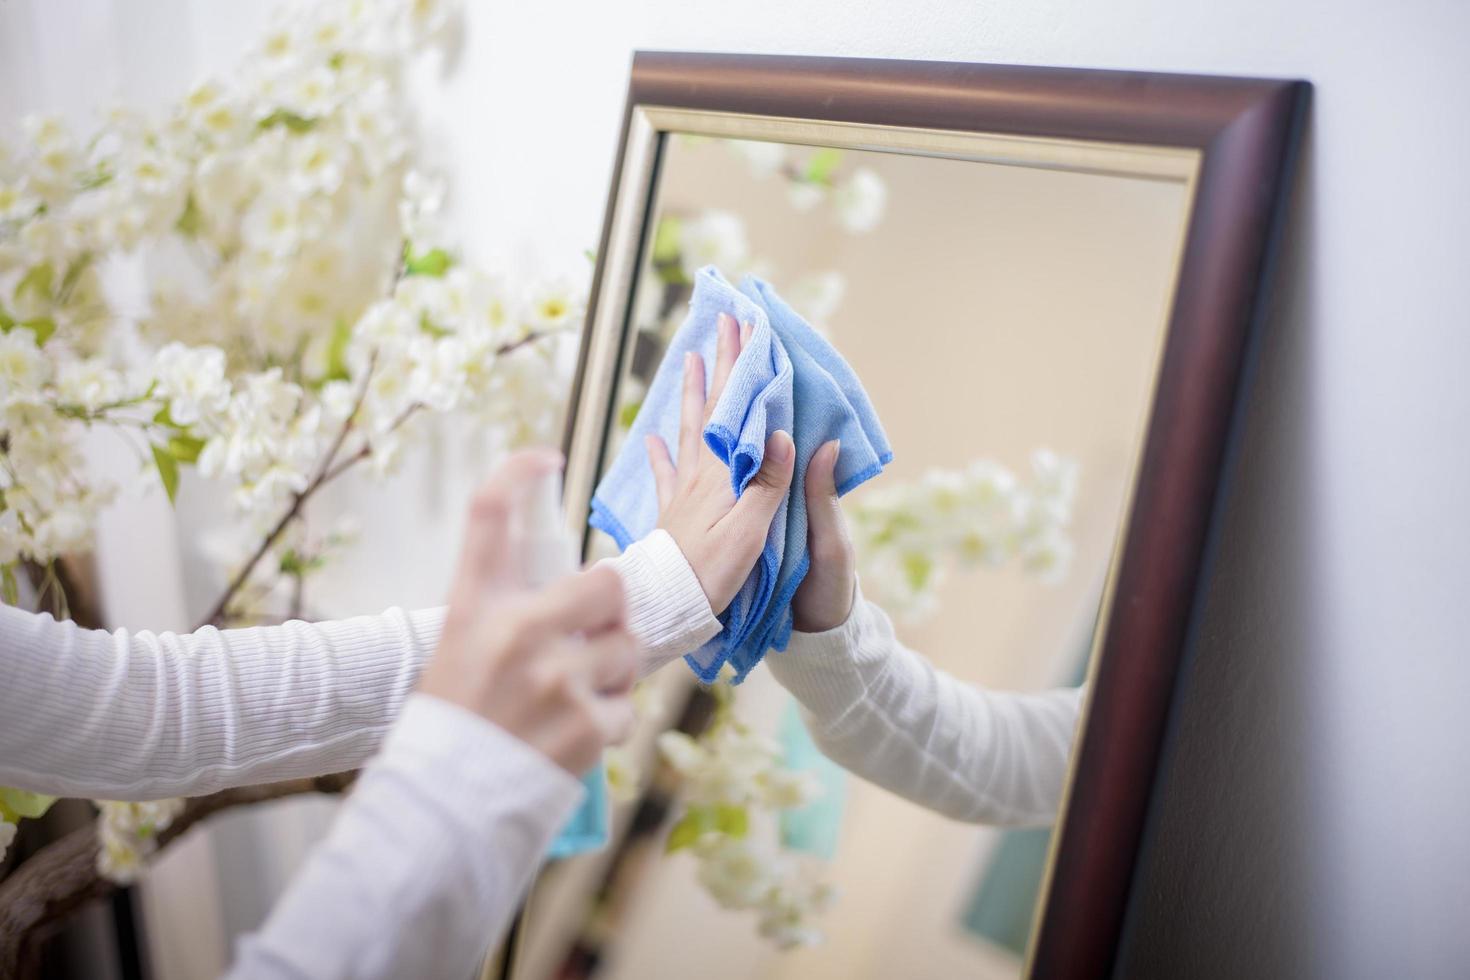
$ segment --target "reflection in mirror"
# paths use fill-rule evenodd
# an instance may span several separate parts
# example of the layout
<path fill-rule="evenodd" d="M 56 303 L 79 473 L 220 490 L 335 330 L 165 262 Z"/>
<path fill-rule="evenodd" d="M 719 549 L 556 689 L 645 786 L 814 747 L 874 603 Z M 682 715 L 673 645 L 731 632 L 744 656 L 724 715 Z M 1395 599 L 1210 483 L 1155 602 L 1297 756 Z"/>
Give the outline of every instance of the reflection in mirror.
<path fill-rule="evenodd" d="M 674 134 L 665 136 L 603 461 L 612 461 L 670 338 L 683 319 L 695 269 L 713 263 L 732 281 L 747 273 L 767 280 L 839 349 L 861 377 L 886 427 L 897 458 L 882 476 L 843 499 L 864 596 L 892 617 L 900 642 L 958 680 L 990 690 L 1029 691 L 1080 686 L 1126 505 L 1150 398 L 1189 205 L 1188 180 L 1013 161 L 987 162 Z M 611 777 L 624 799 L 610 852 L 563 863 L 538 890 L 529 915 L 519 976 L 764 978 L 1011 977 L 1020 973 L 1046 863 L 1048 828 L 1000 829 L 952 820 L 847 773 L 814 751 L 792 699 L 765 668 L 737 688 L 702 689 L 677 665 L 644 684 L 641 733 L 610 762 Z M 615 552 L 608 538 L 592 535 L 589 558 Z"/>

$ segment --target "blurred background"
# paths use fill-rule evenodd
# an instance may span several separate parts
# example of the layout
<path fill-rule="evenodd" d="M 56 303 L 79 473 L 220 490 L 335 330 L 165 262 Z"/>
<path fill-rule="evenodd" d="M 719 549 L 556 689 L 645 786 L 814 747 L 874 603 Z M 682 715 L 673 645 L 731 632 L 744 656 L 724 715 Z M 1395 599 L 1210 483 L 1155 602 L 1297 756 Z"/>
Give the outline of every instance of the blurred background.
<path fill-rule="evenodd" d="M 1119 968 L 1127 975 L 1455 976 L 1470 953 L 1462 912 L 1470 905 L 1470 787 L 1457 774 L 1469 742 L 1461 709 L 1470 687 L 1470 608 L 1460 597 L 1470 576 L 1470 453 L 1463 450 L 1470 340 L 1462 292 L 1470 213 L 1461 173 L 1470 149 L 1470 72 L 1462 51 L 1470 14 L 1458 0 L 1206 4 L 1124 0 L 1089 5 L 1011 0 L 955 5 L 943 0 L 717 4 L 619 0 L 610 3 L 470 4 L 445 68 L 424 68 L 422 122 L 453 183 L 449 212 L 470 253 L 515 273 L 586 275 L 585 251 L 597 242 L 630 53 L 635 47 L 939 59 L 1303 77 L 1317 85 L 1298 189 L 1216 549 L 1217 563 L 1198 615 Z M 0 117 L 47 110 L 80 120 L 97 104 L 174 100 L 204 73 L 226 69 L 267 21 L 268 4 L 8 0 L 0 5 Z M 171 930 L 150 937 L 158 976 L 209 976 L 227 959 L 228 935 L 255 922 L 326 817 L 325 806 L 294 801 L 280 824 L 228 819 L 173 851 L 154 874 L 169 881 Z M 390 483 L 344 486 L 360 509 L 393 517 L 362 528 L 355 560 L 322 589 L 316 609 L 330 615 L 440 601 L 472 467 L 431 451 Z M 209 517 L 147 498 L 108 514 L 98 550 L 109 609 L 116 624 L 186 628 L 192 621 L 190 529 Z M 231 853 L 263 855 L 240 867 Z"/>

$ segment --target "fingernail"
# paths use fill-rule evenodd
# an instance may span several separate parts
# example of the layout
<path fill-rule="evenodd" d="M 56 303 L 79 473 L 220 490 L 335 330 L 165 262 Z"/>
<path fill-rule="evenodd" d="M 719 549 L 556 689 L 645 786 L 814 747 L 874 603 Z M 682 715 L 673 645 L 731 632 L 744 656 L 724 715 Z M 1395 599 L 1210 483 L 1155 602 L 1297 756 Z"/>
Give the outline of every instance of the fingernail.
<path fill-rule="evenodd" d="M 727 328 L 734 325 L 734 319 L 728 313 L 720 313 L 718 316 L 718 325 L 722 328 Z"/>
<path fill-rule="evenodd" d="M 840 449 L 841 443 L 840 438 L 832 440 L 829 444 L 831 447 L 831 453 L 835 461 L 840 453 Z"/>
<path fill-rule="evenodd" d="M 770 455 L 776 462 L 785 463 L 791 458 L 794 446 L 788 434 L 779 429 L 773 438 L 770 450 Z"/>
<path fill-rule="evenodd" d="M 686 351 L 684 358 L 684 366 L 686 370 L 693 366 L 695 355 L 693 351 Z"/>

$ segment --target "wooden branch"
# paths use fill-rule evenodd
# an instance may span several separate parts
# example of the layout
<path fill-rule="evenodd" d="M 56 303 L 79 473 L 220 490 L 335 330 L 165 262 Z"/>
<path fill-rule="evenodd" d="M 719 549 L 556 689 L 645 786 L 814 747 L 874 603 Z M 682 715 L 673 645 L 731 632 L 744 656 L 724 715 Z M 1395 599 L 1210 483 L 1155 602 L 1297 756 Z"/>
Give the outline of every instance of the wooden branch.
<path fill-rule="evenodd" d="M 89 902 L 108 896 L 122 887 L 102 877 L 96 868 L 99 846 L 95 826 L 90 824 L 44 847 L 0 883 L 0 980 L 15 980 L 34 975 L 37 958 L 44 939 L 63 924 L 66 919 Z M 227 789 L 211 795 L 188 800 L 184 809 L 156 839 L 160 851 L 201 821 L 222 810 L 310 793 L 335 794 L 344 792 L 356 778 L 356 771 L 320 777 L 289 780 L 268 784 Z"/>

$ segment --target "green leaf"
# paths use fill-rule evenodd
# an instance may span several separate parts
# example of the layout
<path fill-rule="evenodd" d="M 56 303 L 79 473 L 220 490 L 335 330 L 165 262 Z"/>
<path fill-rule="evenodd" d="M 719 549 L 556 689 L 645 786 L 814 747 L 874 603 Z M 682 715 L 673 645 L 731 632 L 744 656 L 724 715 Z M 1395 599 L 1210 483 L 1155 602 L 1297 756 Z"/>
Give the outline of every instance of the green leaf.
<path fill-rule="evenodd" d="M 404 267 L 406 275 L 419 275 L 433 277 L 443 277 L 453 263 L 448 253 L 442 249 L 436 248 L 420 256 L 414 253 L 411 245 L 405 244 Z"/>
<path fill-rule="evenodd" d="M 341 52 L 335 52 L 328 60 L 328 66 L 335 71 L 341 69 L 345 63 L 345 55 Z"/>
<path fill-rule="evenodd" d="M 844 155 L 841 150 L 829 147 L 825 147 L 816 151 L 808 161 L 802 177 L 806 182 L 823 185 L 830 185 L 834 172 L 841 163 Z"/>
<path fill-rule="evenodd" d="M 167 449 L 169 453 L 177 462 L 186 463 L 196 463 L 200 453 L 205 444 L 205 440 L 187 434 L 181 433 L 170 437 L 167 443 Z"/>
<path fill-rule="evenodd" d="M 278 126 L 283 126 L 294 133 L 302 133 L 312 130 L 316 125 L 316 120 L 302 116 L 284 109 L 278 109 L 261 119 L 257 127 L 263 130 Z"/>
<path fill-rule="evenodd" d="M 631 402 L 623 406 L 619 413 L 618 421 L 621 429 L 630 429 L 635 421 L 643 403 L 641 399 L 635 402 Z"/>
<path fill-rule="evenodd" d="M 45 262 L 32 267 L 18 282 L 14 292 L 14 297 L 18 301 L 28 293 L 34 293 L 38 299 L 46 300 L 51 297 L 54 272 L 49 262 Z"/>
<path fill-rule="evenodd" d="M 33 331 L 37 346 L 42 346 L 56 332 L 56 325 L 54 319 L 50 317 L 39 317 L 16 324 L 19 326 Z"/>
<path fill-rule="evenodd" d="M 13 564 L 8 564 L 0 567 L 0 596 L 7 605 L 16 606 L 19 602 L 19 592 Z"/>
<path fill-rule="evenodd" d="M 0 786 L 0 811 L 12 817 L 29 818 L 33 819 L 44 815 L 55 801 L 56 797 Z"/>
<path fill-rule="evenodd" d="M 343 319 L 339 318 L 335 323 L 327 351 L 327 363 L 326 380 L 349 380 L 350 374 L 346 359 L 347 350 L 351 337 L 351 326 Z"/>
<path fill-rule="evenodd" d="M 179 473 L 177 461 L 166 447 L 153 444 L 151 448 L 153 457 L 169 500 L 171 504 L 175 501 L 179 480 Z"/>
<path fill-rule="evenodd" d="M 202 229 L 203 217 L 192 193 L 187 197 L 184 209 L 175 224 L 176 230 L 187 237 L 196 237 Z"/>
<path fill-rule="evenodd" d="M 68 267 L 61 284 L 59 292 L 63 298 L 67 297 L 75 287 L 81 276 L 92 263 L 92 255 L 88 252 L 77 257 Z"/>
<path fill-rule="evenodd" d="M 429 316 L 427 311 L 421 311 L 419 322 L 419 326 L 422 331 L 436 338 L 441 338 L 449 335 L 453 332 L 435 324 Z"/>
<path fill-rule="evenodd" d="M 709 828 L 708 823 L 710 814 L 708 809 L 703 807 L 690 807 L 685 814 L 671 829 L 665 845 L 665 853 L 673 853 L 694 845 Z"/>
<path fill-rule="evenodd" d="M 173 428 L 184 428 L 172 419 L 169 406 L 168 404 L 164 404 L 155 415 L 152 421 L 156 424 Z"/>
<path fill-rule="evenodd" d="M 924 588 L 928 582 L 933 571 L 933 562 L 927 555 L 920 553 L 908 553 L 902 557 L 902 566 L 906 581 L 913 590 L 918 591 Z"/>
<path fill-rule="evenodd" d="M 748 834 L 749 820 L 748 812 L 745 807 L 728 804 L 719 804 L 714 807 L 713 817 L 715 830 L 732 838 L 742 839 Z"/>
<path fill-rule="evenodd" d="M 16 321 L 2 308 L 0 308 L 0 333 L 7 333 L 16 325 Z"/>
<path fill-rule="evenodd" d="M 663 216 L 656 227 L 651 257 L 654 264 L 678 263 L 681 254 L 680 237 L 682 224 L 679 218 L 672 216 Z"/>

